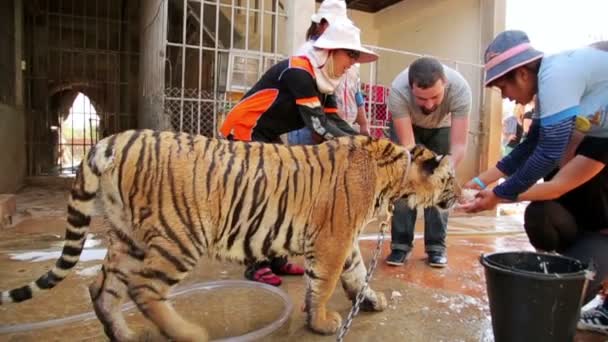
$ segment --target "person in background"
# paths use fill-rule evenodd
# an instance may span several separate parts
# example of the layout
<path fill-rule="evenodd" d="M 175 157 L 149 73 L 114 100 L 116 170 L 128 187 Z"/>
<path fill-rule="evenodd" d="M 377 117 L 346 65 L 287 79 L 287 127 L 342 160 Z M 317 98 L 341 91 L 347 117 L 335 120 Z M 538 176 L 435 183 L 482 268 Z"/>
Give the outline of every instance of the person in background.
<path fill-rule="evenodd" d="M 524 130 L 523 127 L 523 119 L 525 107 L 519 104 L 514 107 L 513 113 L 503 120 L 502 124 L 503 156 L 507 155 L 521 142 L 523 135 Z"/>
<path fill-rule="evenodd" d="M 522 140 L 526 138 L 530 130 L 530 127 L 532 123 L 535 111 L 535 96 L 534 98 L 530 103 L 525 106 L 525 112 L 523 115 L 522 124 L 523 132 L 522 136 Z"/>
<path fill-rule="evenodd" d="M 355 64 L 347 71 L 342 81 L 338 86 L 335 93 L 338 109 L 338 114 L 361 134 L 368 135 L 370 134 L 368 121 L 364 109 L 365 102 L 361 90 L 361 85 L 359 75 L 359 64 Z"/>

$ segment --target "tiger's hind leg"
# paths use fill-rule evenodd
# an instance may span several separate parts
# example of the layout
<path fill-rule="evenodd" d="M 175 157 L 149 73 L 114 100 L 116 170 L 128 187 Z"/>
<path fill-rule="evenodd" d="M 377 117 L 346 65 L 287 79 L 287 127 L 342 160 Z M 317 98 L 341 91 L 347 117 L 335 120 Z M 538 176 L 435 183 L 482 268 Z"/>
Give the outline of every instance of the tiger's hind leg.
<path fill-rule="evenodd" d="M 346 259 L 341 277 L 342 286 L 346 293 L 348 298 L 354 303 L 358 294 L 364 286 L 367 273 L 363 258 L 361 256 L 358 241 L 355 241 L 353 246 L 351 255 Z M 383 293 L 374 291 L 368 286 L 365 290 L 363 300 L 361 303 L 360 309 L 364 311 L 383 311 L 387 305 L 387 300 Z"/>
<path fill-rule="evenodd" d="M 159 328 L 164 335 L 174 341 L 208 341 L 208 335 L 205 329 L 182 318 L 169 302 L 167 297 L 172 287 L 185 277 L 195 264 L 196 260 L 192 260 L 170 252 L 175 246 L 175 242 L 170 242 L 159 236 L 151 241 L 141 269 L 134 271 L 129 278 L 128 291 L 130 297 L 137 305 L 140 311 Z"/>
<path fill-rule="evenodd" d="M 311 249 L 313 249 L 305 252 L 306 258 L 306 271 L 307 287 L 305 309 L 307 313 L 307 324 L 314 331 L 323 334 L 333 334 L 338 330 L 341 325 L 342 319 L 339 313 L 327 310 L 326 306 L 334 291 L 336 286 L 345 261 L 350 252 L 350 237 L 344 236 L 339 239 L 332 238 L 330 235 L 330 229 L 326 226 L 319 235 Z"/>
<path fill-rule="evenodd" d="M 89 290 L 95 312 L 98 318 L 104 326 L 104 331 L 109 338 L 114 341 L 132 341 L 136 339 L 135 333 L 128 327 L 121 309 L 121 305 L 123 301 L 127 296 L 127 289 L 128 275 L 131 268 L 136 267 L 140 261 L 137 257 L 144 254 L 139 250 L 135 250 L 134 245 L 130 247 L 119 238 L 116 230 L 110 232 L 108 251 L 101 271 L 96 280 L 89 286 Z"/>

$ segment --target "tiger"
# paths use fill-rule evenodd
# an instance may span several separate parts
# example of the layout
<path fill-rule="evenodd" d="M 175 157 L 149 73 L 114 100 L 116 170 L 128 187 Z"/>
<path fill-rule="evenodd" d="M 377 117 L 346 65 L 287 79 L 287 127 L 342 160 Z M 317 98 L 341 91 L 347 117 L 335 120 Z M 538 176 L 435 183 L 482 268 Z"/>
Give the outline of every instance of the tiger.
<path fill-rule="evenodd" d="M 66 277 L 80 259 L 97 198 L 108 222 L 107 253 L 100 272 L 89 288 L 94 310 L 110 340 L 129 341 L 139 338 L 128 326 L 121 311 L 121 304 L 128 296 L 143 315 L 158 327 L 162 334 L 174 341 L 205 341 L 209 338 L 205 329 L 182 318 L 167 300 L 170 290 L 186 277 L 202 256 L 242 262 L 265 260 L 272 257 L 299 255 L 304 257 L 306 286 L 304 305 L 307 326 L 318 334 L 334 334 L 341 325 L 341 316 L 326 307 L 339 279 L 348 298 L 354 302 L 359 291 L 365 287 L 361 310 L 382 311 L 388 305 L 384 295 L 365 286 L 366 269 L 358 245 L 358 237 L 366 225 L 376 217 L 386 217 L 396 199 L 406 198 L 410 206 L 450 208 L 457 198 L 454 172 L 448 157 L 437 155 L 423 146 L 402 147 L 387 140 L 361 136 L 336 138 L 319 145 L 288 145 L 233 141 L 183 133 L 142 130 L 130 130 L 102 139 L 89 152 L 77 171 L 68 200 L 65 240 L 61 255 L 52 269 L 32 283 L 0 294 L 0 305 L 27 300 L 39 291 L 51 289 Z"/>

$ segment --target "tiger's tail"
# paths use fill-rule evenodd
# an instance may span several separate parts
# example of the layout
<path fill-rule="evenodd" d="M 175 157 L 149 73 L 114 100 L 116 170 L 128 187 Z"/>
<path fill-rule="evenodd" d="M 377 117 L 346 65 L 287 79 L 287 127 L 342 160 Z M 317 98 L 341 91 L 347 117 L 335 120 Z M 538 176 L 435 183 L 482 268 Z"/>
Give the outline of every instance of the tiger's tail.
<path fill-rule="evenodd" d="M 73 184 L 69 198 L 67 212 L 67 225 L 62 253 L 52 269 L 34 281 L 24 286 L 7 291 L 2 291 L 0 298 L 0 305 L 13 302 L 19 302 L 31 299 L 36 292 L 51 289 L 66 277 L 77 263 L 83 250 L 95 203 L 96 194 L 99 188 L 99 172 L 94 163 L 95 147 L 89 153 L 89 157 L 82 162 Z"/>

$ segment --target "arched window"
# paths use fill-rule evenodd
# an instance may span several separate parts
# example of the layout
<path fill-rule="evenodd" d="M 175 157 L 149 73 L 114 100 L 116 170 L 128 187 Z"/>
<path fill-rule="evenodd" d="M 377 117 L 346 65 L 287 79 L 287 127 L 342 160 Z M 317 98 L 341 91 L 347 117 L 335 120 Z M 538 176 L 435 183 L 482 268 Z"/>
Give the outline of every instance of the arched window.
<path fill-rule="evenodd" d="M 70 109 L 67 118 L 61 122 L 60 131 L 59 152 L 58 163 L 62 174 L 73 174 L 90 149 L 99 139 L 99 118 L 93 105 L 88 97 L 82 93 L 78 93 Z"/>

